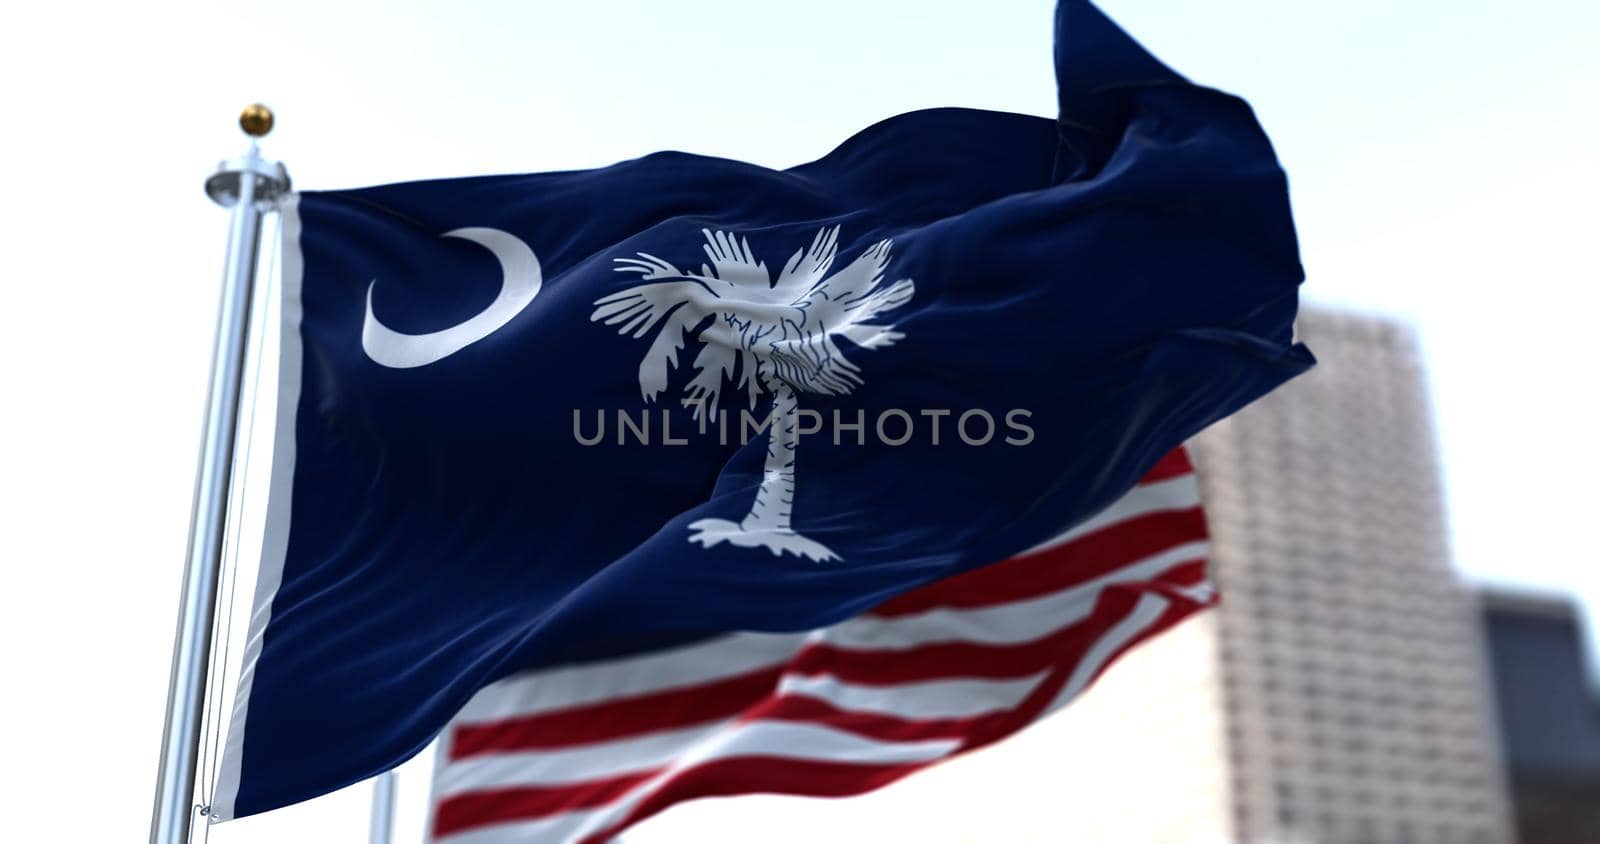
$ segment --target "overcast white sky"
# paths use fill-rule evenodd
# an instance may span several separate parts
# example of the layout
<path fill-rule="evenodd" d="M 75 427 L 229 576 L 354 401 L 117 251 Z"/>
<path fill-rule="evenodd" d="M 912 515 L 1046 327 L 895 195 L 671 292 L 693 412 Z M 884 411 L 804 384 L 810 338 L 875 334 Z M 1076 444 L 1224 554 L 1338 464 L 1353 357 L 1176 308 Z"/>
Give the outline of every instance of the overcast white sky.
<path fill-rule="evenodd" d="M 668 147 L 786 166 L 817 157 L 855 130 L 888 115 L 931 105 L 963 105 L 1051 115 L 1050 0 L 815 0 L 805 5 L 731 0 L 349 4 L 308 1 L 252 4 L 30 4 L 7 10 L 0 36 L 4 320 L 0 335 L 0 558 L 7 578 L 0 604 L 10 761 L 0 774 L 15 840 L 139 840 L 147 824 L 226 219 L 199 190 L 212 162 L 243 147 L 232 118 L 246 101 L 268 101 L 281 117 L 266 153 L 287 162 L 299 186 L 329 188 L 417 178 L 594 166 Z M 1347 0 L 1105 0 L 1104 7 L 1180 72 L 1251 99 L 1288 168 L 1313 300 L 1396 314 L 1419 326 L 1429 362 L 1459 568 L 1475 579 L 1568 590 L 1600 612 L 1600 553 L 1589 536 L 1599 474 L 1595 266 L 1600 6 L 1590 0 Z M 924 841 L 973 840 L 952 817 L 1028 812 L 1030 792 L 999 785 L 980 760 L 843 805 L 768 798 L 675 811 L 628 841 L 748 841 L 734 827 L 760 813 L 771 840 L 865 840 L 875 824 Z M 364 841 L 367 791 L 363 788 L 211 832 L 221 844 Z M 424 782 L 419 762 L 402 777 L 402 843 L 418 839 Z M 982 772 L 989 778 L 984 803 L 948 800 Z"/>

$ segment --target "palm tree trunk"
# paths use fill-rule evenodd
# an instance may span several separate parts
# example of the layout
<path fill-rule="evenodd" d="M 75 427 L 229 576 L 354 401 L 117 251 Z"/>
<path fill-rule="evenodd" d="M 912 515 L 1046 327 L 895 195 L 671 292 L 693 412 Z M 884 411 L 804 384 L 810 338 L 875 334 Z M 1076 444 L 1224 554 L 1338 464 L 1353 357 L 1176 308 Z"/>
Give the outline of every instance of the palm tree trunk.
<path fill-rule="evenodd" d="M 771 379 L 767 385 L 774 396 L 769 417 L 768 442 L 763 477 L 751 510 L 739 525 L 745 531 L 791 532 L 791 517 L 795 491 L 795 455 L 797 444 L 798 398 L 792 387 L 779 379 Z"/>

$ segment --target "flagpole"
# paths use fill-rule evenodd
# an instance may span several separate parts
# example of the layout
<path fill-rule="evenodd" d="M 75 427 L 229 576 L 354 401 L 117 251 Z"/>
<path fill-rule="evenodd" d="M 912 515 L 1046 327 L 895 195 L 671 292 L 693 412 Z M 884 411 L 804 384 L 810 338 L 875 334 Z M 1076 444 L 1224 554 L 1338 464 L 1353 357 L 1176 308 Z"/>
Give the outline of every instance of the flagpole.
<path fill-rule="evenodd" d="M 205 184 L 206 193 L 218 204 L 233 210 L 193 504 L 187 555 L 169 684 L 169 693 L 150 838 L 151 844 L 187 844 L 196 811 L 195 792 L 206 681 L 236 434 L 250 313 L 263 216 L 291 186 L 284 166 L 260 158 L 255 141 L 272 130 L 273 115 L 265 106 L 251 105 L 240 115 L 240 126 L 251 139 L 250 149 L 243 156 L 223 162 Z"/>
<path fill-rule="evenodd" d="M 369 844 L 392 844 L 393 834 L 394 808 L 397 785 L 397 776 L 394 770 L 389 770 L 375 778 L 374 783 L 369 840 Z"/>

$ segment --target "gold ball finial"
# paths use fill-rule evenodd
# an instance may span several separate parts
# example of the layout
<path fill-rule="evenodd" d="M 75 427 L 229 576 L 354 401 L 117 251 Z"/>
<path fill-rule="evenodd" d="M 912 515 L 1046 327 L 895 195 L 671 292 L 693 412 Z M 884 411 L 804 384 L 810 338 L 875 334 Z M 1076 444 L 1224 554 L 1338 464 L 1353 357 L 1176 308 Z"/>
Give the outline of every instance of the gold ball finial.
<path fill-rule="evenodd" d="M 255 103 L 244 108 L 239 117 L 239 124 L 242 130 L 251 137 L 258 138 L 265 136 L 272 130 L 274 123 L 274 114 L 266 105 Z"/>

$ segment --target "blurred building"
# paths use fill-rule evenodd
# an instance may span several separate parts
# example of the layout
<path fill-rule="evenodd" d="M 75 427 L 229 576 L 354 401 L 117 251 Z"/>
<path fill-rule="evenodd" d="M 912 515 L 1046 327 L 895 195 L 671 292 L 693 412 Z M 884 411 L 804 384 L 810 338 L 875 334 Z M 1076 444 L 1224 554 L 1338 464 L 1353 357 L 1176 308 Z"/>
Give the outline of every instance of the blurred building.
<path fill-rule="evenodd" d="M 1111 842 L 1245 842 L 1255 844 L 1504 844 L 1513 838 L 1484 653 L 1472 597 L 1450 569 L 1433 430 L 1417 343 L 1409 331 L 1388 320 L 1306 309 L 1297 329 L 1321 360 L 1318 368 L 1201 436 L 1194 447 L 1213 535 L 1214 575 L 1224 594 L 1221 607 L 1131 654 L 1063 715 L 1054 740 L 1102 756 L 1136 746 L 1153 757 L 1148 765 L 1099 772 L 1084 797 L 1076 840 Z"/>
<path fill-rule="evenodd" d="M 1490 654 L 1501 733 L 1519 837 L 1524 844 L 1592 844 L 1600 841 L 1600 695 L 1589 682 L 1576 609 L 1566 600 L 1487 590 L 1481 594 L 1480 606 Z"/>

